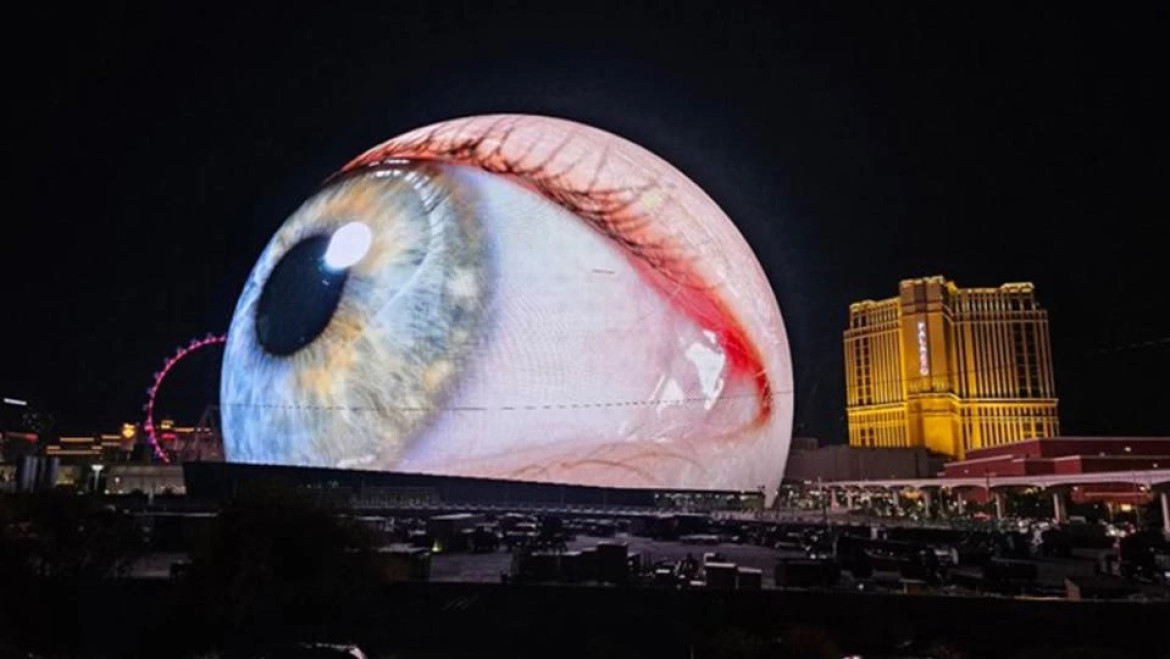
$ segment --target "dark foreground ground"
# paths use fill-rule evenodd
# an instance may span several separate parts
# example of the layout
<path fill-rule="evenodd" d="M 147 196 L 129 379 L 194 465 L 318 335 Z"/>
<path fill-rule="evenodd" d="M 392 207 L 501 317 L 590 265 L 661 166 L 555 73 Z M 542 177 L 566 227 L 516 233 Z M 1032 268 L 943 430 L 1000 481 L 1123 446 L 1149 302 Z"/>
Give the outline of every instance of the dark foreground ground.
<path fill-rule="evenodd" d="M 717 552 L 727 560 L 741 566 L 756 568 L 763 572 L 763 588 L 774 588 L 774 568 L 779 558 L 803 558 L 806 552 L 795 550 L 781 550 L 747 544 L 694 545 L 675 541 L 656 540 L 623 534 L 615 538 L 599 538 L 584 536 L 567 544 L 570 551 L 590 548 L 603 541 L 615 541 L 627 544 L 630 551 L 640 554 L 648 562 L 659 560 L 678 561 L 690 555 L 700 559 L 707 552 Z M 431 561 L 430 578 L 431 582 L 460 582 L 499 583 L 501 574 L 511 571 L 512 553 L 501 550 L 489 553 L 452 552 L 435 555 Z M 1099 550 L 1076 551 L 1073 558 L 1050 557 L 1034 561 L 1038 568 L 1038 583 L 1055 590 L 1063 590 L 1065 577 L 1074 576 L 1089 576 L 1094 574 L 1094 559 Z M 169 577 L 172 563 L 189 559 L 185 552 L 148 554 L 135 563 L 132 573 L 136 577 L 165 579 Z"/>
<path fill-rule="evenodd" d="M 296 639 L 357 643 L 372 657 L 723 657 L 841 657 L 856 654 L 872 657 L 1170 657 L 1167 635 L 1170 606 L 1162 603 L 1090 602 L 769 590 L 729 592 L 462 583 L 399 584 L 384 588 L 345 621 L 322 628 L 243 625 L 215 643 L 249 651 L 193 654 L 183 648 L 206 632 L 176 605 L 175 582 L 141 579 L 57 589 L 48 584 L 34 599 L 5 591 L 0 604 L 5 642 L 21 648 L 55 648 L 38 656 L 130 657 L 256 656 L 255 648 Z M 21 600 L 37 599 L 44 610 L 21 606 Z"/>

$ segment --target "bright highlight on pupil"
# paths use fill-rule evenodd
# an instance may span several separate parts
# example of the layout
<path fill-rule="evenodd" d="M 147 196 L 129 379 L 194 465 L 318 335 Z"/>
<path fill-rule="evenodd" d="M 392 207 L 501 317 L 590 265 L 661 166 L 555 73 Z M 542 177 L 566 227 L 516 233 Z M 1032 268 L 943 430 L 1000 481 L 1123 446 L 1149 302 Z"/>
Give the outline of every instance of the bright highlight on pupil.
<path fill-rule="evenodd" d="M 373 241 L 373 233 L 366 224 L 354 221 L 344 225 L 333 234 L 324 255 L 325 266 L 335 270 L 341 270 L 351 267 L 359 262 L 369 251 Z"/>

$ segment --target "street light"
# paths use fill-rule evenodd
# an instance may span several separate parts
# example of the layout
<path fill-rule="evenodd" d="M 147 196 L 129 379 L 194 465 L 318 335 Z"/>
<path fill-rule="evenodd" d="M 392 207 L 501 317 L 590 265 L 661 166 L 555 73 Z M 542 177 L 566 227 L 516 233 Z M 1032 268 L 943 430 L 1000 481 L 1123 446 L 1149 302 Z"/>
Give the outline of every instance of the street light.
<path fill-rule="evenodd" d="M 93 492 L 98 493 L 98 489 L 100 484 L 100 472 L 104 469 L 104 465 L 98 464 L 92 464 L 91 468 L 94 474 Z"/>
<path fill-rule="evenodd" d="M 818 485 L 819 495 L 822 511 L 823 522 L 826 528 L 829 526 L 828 516 L 828 502 L 826 498 L 826 494 L 822 478 L 819 475 L 817 481 Z"/>
<path fill-rule="evenodd" d="M 997 497 L 993 496 L 990 483 L 991 477 L 996 474 L 989 471 L 985 471 L 987 502 L 995 506 L 996 519 L 1001 521 L 1004 512 L 1001 508 L 1002 505 Z"/>

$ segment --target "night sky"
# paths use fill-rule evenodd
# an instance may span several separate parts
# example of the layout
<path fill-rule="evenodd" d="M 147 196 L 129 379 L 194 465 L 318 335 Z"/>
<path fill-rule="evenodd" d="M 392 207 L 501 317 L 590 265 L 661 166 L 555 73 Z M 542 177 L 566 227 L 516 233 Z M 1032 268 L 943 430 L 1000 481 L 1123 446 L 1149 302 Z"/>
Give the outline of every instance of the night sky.
<path fill-rule="evenodd" d="M 544 10 L 501 2 L 413 3 L 298 13 L 286 2 L 274 13 L 236 9 L 215 14 L 194 3 L 145 10 L 35 8 L 42 14 L 11 25 L 5 45 L 10 208 L 2 235 L 4 270 L 0 395 L 25 398 L 57 417 L 64 432 L 108 431 L 139 415 L 146 387 L 165 354 L 194 336 L 225 331 L 244 280 L 271 234 L 329 173 L 365 148 L 411 128 L 456 116 L 497 112 L 548 114 L 577 120 L 624 136 L 661 155 L 691 177 L 726 210 L 763 262 L 782 306 L 795 358 L 798 433 L 845 441 L 841 334 L 850 300 L 893 296 L 900 278 L 943 273 L 968 287 L 1031 280 L 1050 313 L 1064 434 L 1170 434 L 1165 410 L 1170 351 L 1163 255 L 1168 214 L 1165 11 L 1143 15 L 1111 7 L 1073 16 L 1068 6 L 996 13 L 968 8 L 837 5 L 836 11 L 713 3 L 704 10 L 586 2 L 580 11 Z"/>

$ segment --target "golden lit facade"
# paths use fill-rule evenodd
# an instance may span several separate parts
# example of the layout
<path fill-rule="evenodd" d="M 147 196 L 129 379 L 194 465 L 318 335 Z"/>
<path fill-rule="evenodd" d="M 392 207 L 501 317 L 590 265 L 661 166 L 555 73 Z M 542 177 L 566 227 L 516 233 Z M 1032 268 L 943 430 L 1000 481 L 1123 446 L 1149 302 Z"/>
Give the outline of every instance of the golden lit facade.
<path fill-rule="evenodd" d="M 1060 434 L 1047 314 L 1037 303 L 1032 283 L 1009 283 L 996 288 L 961 288 L 940 276 L 901 281 L 899 297 L 878 301 L 865 300 L 850 305 L 848 328 L 844 334 L 847 406 L 850 445 L 860 447 L 919 447 L 962 459 L 967 451 Z"/>

